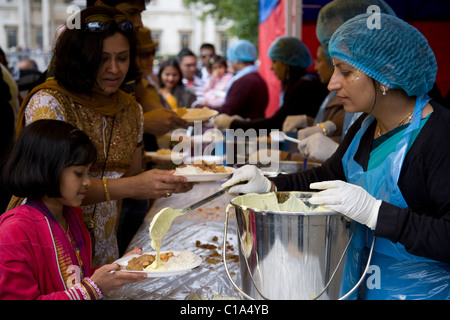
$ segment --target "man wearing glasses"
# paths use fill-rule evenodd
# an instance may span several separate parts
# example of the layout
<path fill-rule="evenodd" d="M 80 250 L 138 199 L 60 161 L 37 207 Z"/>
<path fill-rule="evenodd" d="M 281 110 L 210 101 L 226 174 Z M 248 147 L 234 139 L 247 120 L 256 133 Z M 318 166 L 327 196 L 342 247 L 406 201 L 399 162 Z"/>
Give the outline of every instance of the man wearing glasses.
<path fill-rule="evenodd" d="M 197 99 L 199 99 L 202 97 L 204 89 L 204 83 L 202 79 L 197 75 L 197 58 L 193 52 L 187 48 L 183 48 L 177 55 L 177 59 L 179 63 L 183 78 L 182 81 L 185 86 L 193 93 L 196 95 Z M 185 107 L 191 107 L 190 105 Z"/>
<path fill-rule="evenodd" d="M 200 48 L 200 59 L 201 65 L 199 69 L 200 69 L 201 77 L 205 85 L 210 81 L 212 71 L 211 68 L 211 60 L 216 54 L 214 45 L 213 45 L 209 43 L 203 43 Z"/>

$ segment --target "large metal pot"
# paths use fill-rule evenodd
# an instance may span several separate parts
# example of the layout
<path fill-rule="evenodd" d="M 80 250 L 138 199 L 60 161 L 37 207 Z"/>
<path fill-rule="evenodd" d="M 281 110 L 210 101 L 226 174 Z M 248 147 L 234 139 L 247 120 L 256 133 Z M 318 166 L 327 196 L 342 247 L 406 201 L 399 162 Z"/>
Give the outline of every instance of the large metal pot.
<path fill-rule="evenodd" d="M 345 252 L 351 238 L 350 224 L 341 214 L 332 211 L 322 212 L 309 211 L 305 212 L 286 212 L 254 209 L 245 204 L 245 195 L 232 199 L 231 204 L 227 209 L 224 239 L 226 239 L 229 207 L 233 206 L 236 213 L 242 287 L 238 286 L 229 275 L 231 281 L 247 298 L 258 299 L 338 299 L 341 282 L 343 266 L 345 262 Z M 290 196 L 300 197 L 309 207 L 308 198 L 313 194 L 309 192 L 276 192 L 278 203 L 283 203 Z"/>

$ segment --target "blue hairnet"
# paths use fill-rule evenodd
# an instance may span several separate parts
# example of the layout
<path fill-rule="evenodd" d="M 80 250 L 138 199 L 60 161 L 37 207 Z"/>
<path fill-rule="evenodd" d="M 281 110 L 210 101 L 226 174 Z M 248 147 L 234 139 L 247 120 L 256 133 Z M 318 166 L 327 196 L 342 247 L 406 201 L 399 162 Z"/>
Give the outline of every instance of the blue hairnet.
<path fill-rule="evenodd" d="M 239 40 L 232 44 L 227 50 L 227 59 L 234 62 L 254 62 L 257 58 L 257 52 L 256 48 L 250 41 L 246 40 Z"/>
<path fill-rule="evenodd" d="M 403 89 L 410 96 L 418 96 L 430 92 L 436 79 L 437 67 L 435 56 L 426 39 L 418 30 L 404 21 L 394 16 L 380 13 L 380 28 L 368 28 L 368 21 L 371 21 L 372 14 L 365 14 L 359 15 L 345 22 L 333 35 L 329 43 L 329 51 L 332 57 L 346 62 L 357 69 L 390 88 L 397 89 Z"/>
<path fill-rule="evenodd" d="M 316 35 L 321 45 L 323 52 L 329 63 L 331 66 L 331 58 L 328 51 L 328 44 L 334 32 L 346 21 L 360 14 L 367 13 L 368 7 L 372 5 L 375 5 L 379 7 L 381 13 L 384 13 L 392 15 L 396 15 L 392 8 L 383 0 L 335 0 L 328 3 L 319 11 L 316 28 Z"/>
<path fill-rule="evenodd" d="M 288 65 L 293 66 L 301 67 L 307 69 L 312 63 L 312 58 L 308 48 L 302 43 L 302 41 L 294 37 L 284 36 L 276 39 L 270 46 L 268 51 L 268 55 L 272 60 L 276 60 Z"/>

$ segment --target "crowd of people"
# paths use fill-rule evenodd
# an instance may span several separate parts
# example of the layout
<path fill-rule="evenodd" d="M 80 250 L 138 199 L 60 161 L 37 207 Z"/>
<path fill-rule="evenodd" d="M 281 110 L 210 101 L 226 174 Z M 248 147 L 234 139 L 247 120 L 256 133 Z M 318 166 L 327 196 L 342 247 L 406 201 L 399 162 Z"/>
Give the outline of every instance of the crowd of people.
<path fill-rule="evenodd" d="M 297 136 L 300 141 L 296 152 L 279 152 L 280 160 L 314 159 L 322 165 L 309 170 L 267 179 L 256 166 L 248 165 L 239 168 L 225 184 L 232 193 L 260 193 L 278 191 L 318 191 L 310 201 L 339 212 L 357 223 L 344 272 L 358 278 L 371 240 L 376 241 L 371 263 L 381 267 L 383 288 L 377 291 L 363 286 L 356 299 L 450 299 L 449 234 L 448 218 L 450 214 L 448 177 L 450 170 L 450 149 L 446 146 L 449 134 L 450 111 L 436 101 L 441 101 L 435 83 L 437 68 L 436 59 L 424 36 L 416 29 L 399 18 L 383 0 L 333 0 L 319 11 L 316 34 L 320 44 L 314 61 L 308 47 L 297 37 L 279 36 L 266 52 L 259 52 L 254 44 L 244 38 L 231 44 L 223 55 L 217 55 L 214 45 L 206 43 L 199 48 L 200 59 L 188 48 L 183 48 L 176 57 L 163 60 L 157 74 L 152 70 L 158 43 L 152 40 L 151 31 L 143 25 L 141 15 L 149 0 L 87 1 L 87 8 L 80 12 L 82 28 L 61 28 L 58 33 L 51 61 L 46 71 L 33 78 L 33 85 L 19 87 L 3 64 L 0 85 L 3 114 L 1 196 L 0 237 L 0 299 L 53 299 L 96 300 L 110 290 L 145 279 L 145 274 L 121 272 L 114 261 L 124 254 L 141 253 L 140 247 L 124 253 L 137 227 L 127 225 L 127 217 L 144 216 L 153 200 L 192 190 L 193 184 L 172 172 L 144 166 L 143 153 L 158 149 L 157 138 L 179 128 L 187 128 L 189 124 L 177 114 L 179 108 L 207 107 L 219 111 L 212 124 L 218 129 L 255 129 L 280 130 Z M 280 107 L 271 117 L 266 116 L 269 94 L 267 84 L 258 71 L 258 56 L 265 54 L 272 60 L 271 68 L 281 84 Z M 367 8 L 370 4 L 378 6 L 383 24 L 381 30 L 367 28 Z M 420 277 L 404 277 L 404 272 L 421 273 Z M 400 268 L 407 262 L 409 272 Z"/>

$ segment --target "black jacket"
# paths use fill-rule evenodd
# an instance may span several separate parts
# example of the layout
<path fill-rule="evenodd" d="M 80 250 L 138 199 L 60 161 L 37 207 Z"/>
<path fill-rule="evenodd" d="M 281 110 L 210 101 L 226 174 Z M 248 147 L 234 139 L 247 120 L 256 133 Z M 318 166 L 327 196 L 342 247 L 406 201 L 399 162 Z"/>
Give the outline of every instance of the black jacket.
<path fill-rule="evenodd" d="M 263 129 L 270 130 L 275 129 L 282 130 L 283 123 L 287 116 L 292 115 L 297 115 L 306 114 L 314 119 L 320 106 L 328 93 L 326 86 L 317 79 L 304 76 L 300 79 L 286 91 L 281 107 L 269 118 L 263 118 L 246 121 L 235 120 L 230 124 L 230 129 L 236 129 L 240 128 L 244 130 L 252 128 L 253 129 Z"/>
<path fill-rule="evenodd" d="M 409 208 L 402 209 L 385 202 L 380 206 L 375 235 L 403 244 L 409 253 L 444 262 L 450 262 L 450 111 L 435 102 L 430 102 L 434 110 L 425 124 L 405 157 L 399 179 L 398 185 Z M 311 182 L 330 180 L 341 180 L 346 181 L 341 160 L 351 141 L 361 125 L 362 120 L 360 117 L 349 130 L 335 154 L 325 162 L 322 166 L 303 172 L 272 178 L 277 187 L 278 191 L 307 191 Z M 367 168 L 376 122 L 374 121 L 362 138 L 355 160 L 365 169 Z"/>

